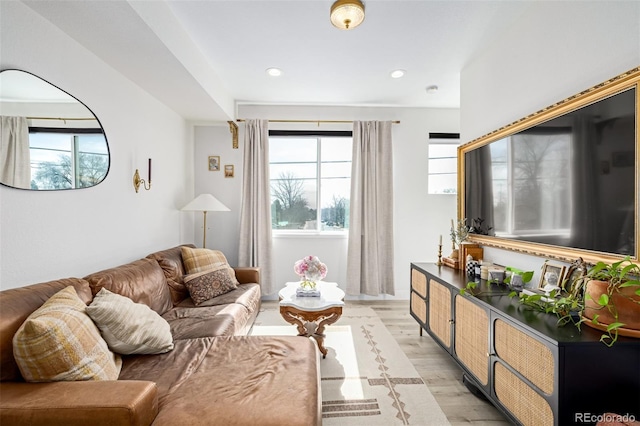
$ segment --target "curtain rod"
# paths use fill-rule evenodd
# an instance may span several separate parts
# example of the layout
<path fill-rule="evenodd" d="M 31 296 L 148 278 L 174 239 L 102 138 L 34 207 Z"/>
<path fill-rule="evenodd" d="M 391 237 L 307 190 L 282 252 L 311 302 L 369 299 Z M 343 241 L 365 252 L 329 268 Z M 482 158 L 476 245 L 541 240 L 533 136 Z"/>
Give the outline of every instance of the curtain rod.
<path fill-rule="evenodd" d="M 267 120 L 268 122 L 287 123 L 318 123 L 318 125 L 321 123 L 353 123 L 355 120 L 290 120 L 275 119 L 271 120 Z M 247 119 L 237 119 L 236 122 L 245 122 Z M 400 124 L 400 120 L 395 120 L 397 121 L 392 121 L 392 124 Z"/>
<path fill-rule="evenodd" d="M 58 120 L 62 121 L 79 120 L 86 120 L 97 121 L 96 117 L 92 118 L 85 117 L 81 118 L 75 118 L 71 117 L 67 118 L 55 117 L 26 117 L 27 119 L 34 120 Z"/>

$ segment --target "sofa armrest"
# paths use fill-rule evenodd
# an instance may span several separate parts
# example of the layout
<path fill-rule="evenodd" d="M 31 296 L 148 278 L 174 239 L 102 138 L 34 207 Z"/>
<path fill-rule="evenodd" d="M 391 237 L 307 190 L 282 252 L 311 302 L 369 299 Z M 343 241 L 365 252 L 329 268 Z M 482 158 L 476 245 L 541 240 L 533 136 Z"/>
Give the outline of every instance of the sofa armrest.
<path fill-rule="evenodd" d="M 34 383 L 0 382 L 0 425 L 18 424 L 41 425 L 96 425 L 103 426 L 126 425 L 149 426 L 158 414 L 158 400 L 156 383 L 146 381 L 126 381 L 89 381 Z"/>
<path fill-rule="evenodd" d="M 236 274 L 236 278 L 237 278 L 240 284 L 255 283 L 260 283 L 260 267 L 233 267 Z"/>

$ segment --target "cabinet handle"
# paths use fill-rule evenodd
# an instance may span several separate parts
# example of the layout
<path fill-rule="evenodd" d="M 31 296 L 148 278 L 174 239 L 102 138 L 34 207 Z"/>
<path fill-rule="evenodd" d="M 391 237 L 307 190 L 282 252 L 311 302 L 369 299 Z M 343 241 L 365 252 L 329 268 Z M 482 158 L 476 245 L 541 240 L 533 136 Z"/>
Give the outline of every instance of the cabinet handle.
<path fill-rule="evenodd" d="M 454 324 L 455 322 L 456 321 L 452 319 L 450 320 L 449 321 L 450 324 Z"/>

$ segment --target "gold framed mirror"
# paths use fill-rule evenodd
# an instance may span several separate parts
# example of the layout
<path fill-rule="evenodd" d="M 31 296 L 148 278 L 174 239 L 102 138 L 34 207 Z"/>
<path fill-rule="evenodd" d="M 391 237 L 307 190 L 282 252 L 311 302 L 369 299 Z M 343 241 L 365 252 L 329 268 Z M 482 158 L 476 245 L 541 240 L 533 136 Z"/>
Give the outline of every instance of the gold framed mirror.
<path fill-rule="evenodd" d="M 581 256 L 586 262 L 613 261 L 628 256 L 637 262 L 640 254 L 639 207 L 640 176 L 639 167 L 640 159 L 638 119 L 640 108 L 640 66 L 463 145 L 458 148 L 458 218 L 467 218 L 467 225 L 476 226 L 475 233 L 471 234 L 470 241 L 484 245 L 569 262 Z"/>

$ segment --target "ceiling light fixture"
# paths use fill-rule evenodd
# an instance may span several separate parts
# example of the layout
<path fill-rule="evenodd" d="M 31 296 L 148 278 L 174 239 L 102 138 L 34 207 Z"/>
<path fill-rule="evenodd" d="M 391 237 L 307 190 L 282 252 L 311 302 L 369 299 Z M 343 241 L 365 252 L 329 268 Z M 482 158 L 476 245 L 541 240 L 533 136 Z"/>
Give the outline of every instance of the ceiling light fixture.
<path fill-rule="evenodd" d="M 266 69 L 267 74 L 273 77 L 277 77 L 281 75 L 282 75 L 282 70 L 278 68 L 273 67 L 271 68 Z"/>
<path fill-rule="evenodd" d="M 432 85 L 427 87 L 426 87 L 425 91 L 426 89 L 427 94 L 435 94 L 438 90 L 439 89 L 437 85 Z"/>
<path fill-rule="evenodd" d="M 405 71 L 401 69 L 397 69 L 399 70 L 395 70 L 390 73 L 390 76 L 395 79 L 403 77 L 405 75 Z"/>
<path fill-rule="evenodd" d="M 348 30 L 355 28 L 363 22 L 365 15 L 363 3 L 359 0 L 338 0 L 331 6 L 330 18 L 333 25 L 339 29 Z"/>

